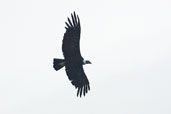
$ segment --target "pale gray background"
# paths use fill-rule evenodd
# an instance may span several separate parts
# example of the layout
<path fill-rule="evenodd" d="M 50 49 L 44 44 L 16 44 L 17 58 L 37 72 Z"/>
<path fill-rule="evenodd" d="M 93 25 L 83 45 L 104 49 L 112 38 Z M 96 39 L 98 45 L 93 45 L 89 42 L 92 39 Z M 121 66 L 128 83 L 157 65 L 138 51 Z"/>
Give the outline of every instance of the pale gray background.
<path fill-rule="evenodd" d="M 0 113 L 3 114 L 88 114 L 171 114 L 171 25 L 171 0 L 83 0 L 31 0 L 1 0 L 0 3 L 0 88 Z M 73 11 L 79 14 L 82 28 L 81 39 L 81 51 L 84 58 L 91 60 L 93 64 L 84 67 L 91 84 L 91 90 L 84 98 L 76 98 L 76 91 L 69 81 L 63 69 L 57 72 L 52 67 L 52 61 L 54 57 L 62 58 L 61 46 L 64 32 L 64 23 Z"/>

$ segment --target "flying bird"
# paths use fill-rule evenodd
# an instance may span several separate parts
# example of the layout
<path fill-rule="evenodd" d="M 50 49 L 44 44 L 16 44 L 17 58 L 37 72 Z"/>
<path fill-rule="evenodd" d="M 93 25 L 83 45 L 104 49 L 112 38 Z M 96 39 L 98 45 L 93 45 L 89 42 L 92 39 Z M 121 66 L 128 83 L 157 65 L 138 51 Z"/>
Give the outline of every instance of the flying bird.
<path fill-rule="evenodd" d="M 83 66 L 83 65 L 87 64 L 91 64 L 92 63 L 88 60 L 86 60 L 81 56 L 80 47 L 80 38 L 81 28 L 79 16 L 74 12 L 73 15 L 71 12 L 71 18 L 72 19 L 68 18 L 68 22 L 65 22 L 66 26 L 66 31 L 64 34 L 63 38 L 62 49 L 64 57 L 64 59 L 60 59 L 54 58 L 53 63 L 53 68 L 57 71 L 63 67 L 65 66 L 65 70 L 68 77 L 72 84 L 73 85 L 74 85 L 77 90 L 77 96 L 82 96 L 82 93 L 85 97 L 86 92 L 87 94 L 90 89 L 90 86 L 89 81 L 84 71 Z"/>

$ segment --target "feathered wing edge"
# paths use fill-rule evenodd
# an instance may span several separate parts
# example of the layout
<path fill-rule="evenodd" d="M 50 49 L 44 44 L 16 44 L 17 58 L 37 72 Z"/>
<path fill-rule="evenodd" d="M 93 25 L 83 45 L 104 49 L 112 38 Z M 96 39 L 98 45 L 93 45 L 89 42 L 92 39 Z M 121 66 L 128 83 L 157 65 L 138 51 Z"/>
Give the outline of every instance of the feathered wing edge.
<path fill-rule="evenodd" d="M 83 92 L 84 97 L 87 92 L 88 94 L 88 90 L 90 90 L 90 85 L 88 84 L 85 85 L 81 87 L 78 87 L 77 94 L 78 97 L 80 95 L 81 98 Z"/>
<path fill-rule="evenodd" d="M 68 18 L 67 18 L 69 23 L 65 22 L 65 23 L 67 27 L 65 27 L 68 31 L 69 28 L 73 28 L 78 27 L 80 28 L 80 20 L 78 15 L 76 15 L 75 11 L 72 15 L 71 13 L 72 21 L 71 23 L 71 20 Z"/>
<path fill-rule="evenodd" d="M 77 96 L 80 96 L 81 97 L 83 93 L 84 97 L 86 94 L 86 92 L 87 94 L 90 89 L 90 87 L 87 77 L 85 77 L 85 78 L 77 80 L 74 80 L 70 82 L 75 86 L 75 87 L 77 90 Z"/>

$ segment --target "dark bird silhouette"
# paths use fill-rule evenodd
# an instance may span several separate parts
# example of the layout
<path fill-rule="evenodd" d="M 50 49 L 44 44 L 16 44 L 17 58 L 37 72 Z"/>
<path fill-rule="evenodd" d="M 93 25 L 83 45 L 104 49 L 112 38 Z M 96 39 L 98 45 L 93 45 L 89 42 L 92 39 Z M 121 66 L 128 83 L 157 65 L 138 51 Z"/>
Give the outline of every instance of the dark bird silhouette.
<path fill-rule="evenodd" d="M 74 85 L 77 90 L 77 96 L 82 96 L 82 93 L 85 97 L 85 95 L 90 89 L 90 85 L 86 75 L 83 68 L 83 65 L 87 64 L 91 64 L 91 62 L 87 60 L 83 60 L 85 59 L 81 56 L 80 49 L 80 35 L 81 31 L 80 20 L 78 16 L 78 15 L 75 14 L 75 11 L 71 16 L 72 20 L 71 21 L 68 17 L 68 22 L 64 22 L 66 23 L 66 31 L 64 34 L 62 48 L 63 54 L 65 59 L 60 59 L 54 58 L 53 65 L 53 66 L 56 71 L 60 69 L 65 66 L 66 73 L 68 77 L 72 84 L 73 85 Z"/>

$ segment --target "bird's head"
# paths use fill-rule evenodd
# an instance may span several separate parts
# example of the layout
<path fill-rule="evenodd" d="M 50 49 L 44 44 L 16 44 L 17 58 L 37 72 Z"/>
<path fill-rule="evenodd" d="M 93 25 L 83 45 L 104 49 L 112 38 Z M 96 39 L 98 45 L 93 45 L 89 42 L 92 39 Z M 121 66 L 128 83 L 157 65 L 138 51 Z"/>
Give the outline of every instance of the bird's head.
<path fill-rule="evenodd" d="M 83 64 L 85 65 L 86 64 L 93 64 L 88 60 L 83 60 Z"/>

